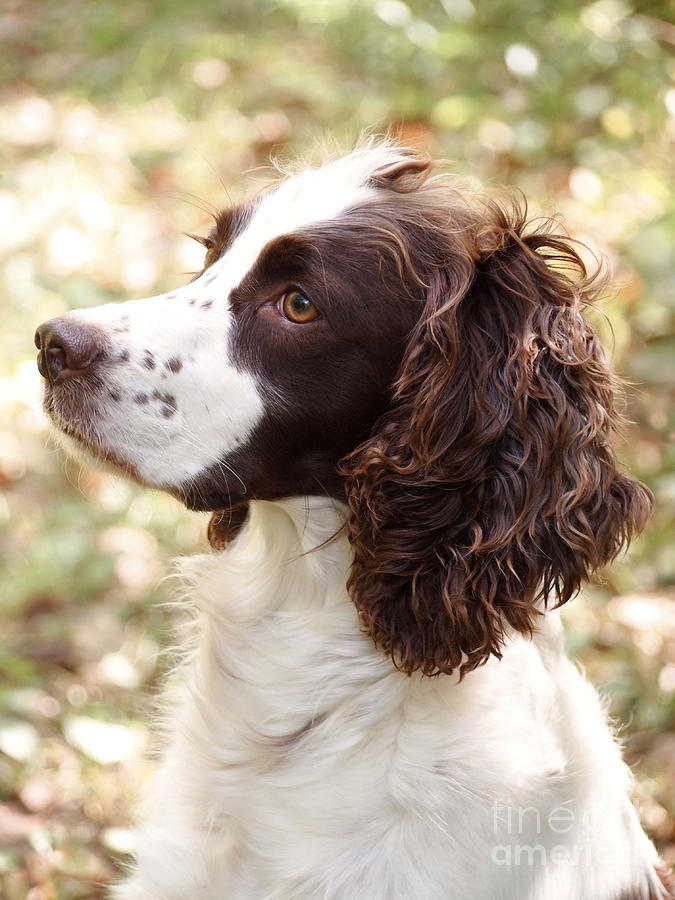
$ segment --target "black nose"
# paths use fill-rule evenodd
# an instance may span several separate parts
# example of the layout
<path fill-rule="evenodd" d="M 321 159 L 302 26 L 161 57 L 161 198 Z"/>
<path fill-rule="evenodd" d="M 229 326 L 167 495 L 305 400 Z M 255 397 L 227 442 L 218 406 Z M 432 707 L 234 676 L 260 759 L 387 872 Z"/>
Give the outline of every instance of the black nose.
<path fill-rule="evenodd" d="M 39 326 L 35 334 L 35 343 L 38 350 L 37 364 L 41 375 L 53 383 L 75 376 L 81 376 L 87 373 L 104 350 L 104 335 L 97 327 L 80 322 L 68 316 L 62 316 L 48 321 Z"/>

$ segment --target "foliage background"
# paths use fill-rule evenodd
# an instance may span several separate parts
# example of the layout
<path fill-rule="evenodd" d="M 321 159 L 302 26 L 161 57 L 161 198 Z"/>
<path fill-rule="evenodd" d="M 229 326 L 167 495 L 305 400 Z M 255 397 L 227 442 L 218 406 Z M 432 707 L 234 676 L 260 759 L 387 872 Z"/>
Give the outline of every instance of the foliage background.
<path fill-rule="evenodd" d="M 160 603 L 172 590 L 162 579 L 172 556 L 203 546 L 204 519 L 181 510 L 173 501 L 68 463 L 47 441 L 31 338 L 37 323 L 74 307 L 156 293 L 181 283 L 200 265 L 199 250 L 181 232 L 208 229 L 208 210 L 252 189 L 251 172 L 270 156 L 304 154 L 327 132 L 348 146 L 363 127 L 392 127 L 406 141 L 458 162 L 455 169 L 480 184 L 518 184 L 536 212 L 559 210 L 573 233 L 609 258 L 617 281 L 606 303 L 617 367 L 629 379 L 628 408 L 632 422 L 622 449 L 627 465 L 652 487 L 658 503 L 650 528 L 632 551 L 567 610 L 570 650 L 580 656 L 619 722 L 647 827 L 668 860 L 675 863 L 675 588 L 675 449 L 675 201 L 672 184 L 675 130 L 674 2 L 474 0 L 279 0 L 6 0 L 0 13 L 0 252 L 2 256 L 0 398 L 0 544 L 3 560 L 0 607 L 0 895 L 9 899 L 96 897 L 133 845 L 130 810 L 148 768 L 146 717 L 166 665 L 159 651 L 169 640 L 168 615 Z"/>

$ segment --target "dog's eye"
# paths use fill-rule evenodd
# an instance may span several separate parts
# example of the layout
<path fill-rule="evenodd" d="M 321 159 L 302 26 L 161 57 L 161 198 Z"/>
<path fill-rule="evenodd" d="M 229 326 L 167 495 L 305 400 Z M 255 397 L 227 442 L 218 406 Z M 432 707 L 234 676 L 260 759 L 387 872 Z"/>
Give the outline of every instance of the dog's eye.
<path fill-rule="evenodd" d="M 298 291 L 289 291 L 282 296 L 280 303 L 280 309 L 285 318 L 297 324 L 303 324 L 311 321 L 315 319 L 319 316 L 319 311 L 312 301 Z"/>

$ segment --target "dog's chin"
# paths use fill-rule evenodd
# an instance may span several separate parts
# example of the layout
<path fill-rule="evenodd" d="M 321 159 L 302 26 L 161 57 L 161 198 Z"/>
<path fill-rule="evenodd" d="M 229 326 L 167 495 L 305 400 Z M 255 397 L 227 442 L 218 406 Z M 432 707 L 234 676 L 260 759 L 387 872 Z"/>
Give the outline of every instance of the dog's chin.
<path fill-rule="evenodd" d="M 116 452 L 97 443 L 80 434 L 77 429 L 65 423 L 55 422 L 50 435 L 54 440 L 69 457 L 88 468 L 119 476 L 125 477 L 143 487 L 157 487 L 144 480 L 133 465 Z M 49 415 L 53 422 L 55 416 Z"/>
<path fill-rule="evenodd" d="M 126 459 L 115 449 L 107 447 L 94 439 L 83 434 L 74 426 L 59 419 L 48 407 L 47 412 L 53 424 L 51 435 L 67 456 L 88 468 L 127 478 L 142 487 L 163 491 L 171 495 L 190 510 L 200 512 L 214 512 L 238 508 L 247 503 L 239 484 L 237 494 L 221 485 L 211 489 L 196 481 L 175 485 L 144 477 L 135 465 Z"/>
<path fill-rule="evenodd" d="M 92 430 L 83 411 L 71 403 L 65 402 L 63 395 L 58 395 L 46 385 L 42 408 L 53 426 L 50 435 L 69 457 L 88 467 L 124 476 L 146 487 L 146 481 L 141 478 L 135 466 L 114 449 L 106 446 Z"/>

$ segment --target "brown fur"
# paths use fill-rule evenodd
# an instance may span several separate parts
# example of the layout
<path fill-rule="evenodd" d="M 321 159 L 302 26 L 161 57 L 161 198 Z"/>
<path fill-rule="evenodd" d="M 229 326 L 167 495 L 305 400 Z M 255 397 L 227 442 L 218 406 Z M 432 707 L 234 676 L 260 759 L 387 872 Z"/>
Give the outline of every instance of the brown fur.
<path fill-rule="evenodd" d="M 582 315 L 595 293 L 574 243 L 566 236 L 528 226 L 524 209 L 507 210 L 490 202 L 474 213 L 447 188 L 414 186 L 419 227 L 413 242 L 407 239 L 408 223 L 395 240 L 409 276 L 427 285 L 425 303 L 402 362 L 390 408 L 365 442 L 343 462 L 350 513 L 349 531 L 355 559 L 348 586 L 370 636 L 405 672 L 466 672 L 499 655 L 508 628 L 527 635 L 535 626 L 540 607 L 565 603 L 593 571 L 609 562 L 644 525 L 652 501 L 648 489 L 621 472 L 609 439 L 619 419 L 615 403 L 615 381 L 598 339 Z"/>
<path fill-rule="evenodd" d="M 292 366 L 275 355 L 291 352 L 275 343 L 263 357 L 275 377 L 291 368 L 304 392 L 326 380 L 313 370 L 365 341 L 365 370 L 354 369 L 353 383 L 326 397 L 327 410 L 304 403 L 296 417 L 305 422 L 302 449 L 284 453 L 284 460 L 300 460 L 300 475 L 286 464 L 265 467 L 306 490 L 314 484 L 347 500 L 354 560 L 348 587 L 368 633 L 403 671 L 428 674 L 470 671 L 500 652 L 508 630 L 530 634 L 542 609 L 566 602 L 593 571 L 611 561 L 644 524 L 652 502 L 647 489 L 621 471 L 610 442 L 620 418 L 615 401 L 616 383 L 599 340 L 583 315 L 597 291 L 572 240 L 547 225 L 530 226 L 523 206 L 506 207 L 487 201 L 472 206 L 454 186 L 428 179 L 430 160 L 414 157 L 373 177 L 379 198 L 303 235 L 311 246 L 322 248 L 314 296 L 334 318 L 362 315 L 356 333 L 338 343 L 323 326 L 314 332 L 311 345 Z M 368 402 L 350 400 L 349 412 L 334 436 L 320 415 L 336 418 L 335 396 L 354 397 L 369 384 L 392 385 L 388 392 L 370 389 Z M 239 511 L 235 519 L 218 512 L 209 530 L 212 543 L 221 547 L 244 520 Z M 270 486 L 251 475 L 248 497 L 272 495 Z M 342 313 L 334 306 L 356 283 L 358 295 Z M 275 430 L 264 443 L 271 451 L 286 444 Z M 246 474 L 252 454 L 243 452 L 236 471 Z M 329 440 L 319 455 L 311 442 L 320 433 Z M 273 255 L 276 267 L 289 264 L 278 247 Z M 259 272 L 255 285 L 281 276 Z M 297 386 L 288 395 L 304 397 Z"/>

